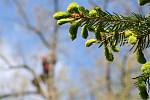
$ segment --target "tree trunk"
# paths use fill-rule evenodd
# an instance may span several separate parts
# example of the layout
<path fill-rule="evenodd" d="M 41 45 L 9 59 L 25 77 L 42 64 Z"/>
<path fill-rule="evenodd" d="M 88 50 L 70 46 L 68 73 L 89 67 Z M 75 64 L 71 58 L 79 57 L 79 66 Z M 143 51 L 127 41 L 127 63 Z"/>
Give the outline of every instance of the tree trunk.
<path fill-rule="evenodd" d="M 57 48 L 58 36 L 58 28 L 56 22 L 54 22 L 54 26 L 52 35 L 51 38 L 52 36 L 51 40 L 53 41 L 50 41 L 51 45 L 51 51 L 49 56 L 50 56 L 51 61 L 50 61 L 52 65 L 52 66 L 49 72 L 48 85 L 49 100 L 58 100 L 58 94 L 57 89 L 55 85 L 55 84 L 54 80 L 55 81 L 54 77 L 55 71 L 55 67 L 57 60 L 57 54 L 56 56 L 57 52 Z M 54 12 L 57 12 L 58 10 L 58 0 L 53 0 L 54 4 Z"/>

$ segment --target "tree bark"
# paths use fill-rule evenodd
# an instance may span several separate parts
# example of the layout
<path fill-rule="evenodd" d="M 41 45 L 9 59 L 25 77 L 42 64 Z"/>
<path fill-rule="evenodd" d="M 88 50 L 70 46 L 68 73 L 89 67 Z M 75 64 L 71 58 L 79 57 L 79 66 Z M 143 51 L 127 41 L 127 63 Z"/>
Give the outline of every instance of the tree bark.
<path fill-rule="evenodd" d="M 51 45 L 51 51 L 49 56 L 50 56 L 51 61 L 50 61 L 52 65 L 52 66 L 49 72 L 48 85 L 49 100 L 58 100 L 58 94 L 57 89 L 55 85 L 55 84 L 54 80 L 55 81 L 54 77 L 55 71 L 55 67 L 57 60 L 57 54 L 56 56 L 57 52 L 57 48 L 58 36 L 58 28 L 56 22 L 54 22 L 53 32 L 51 37 L 53 38 L 49 39 L 53 41 L 50 41 Z M 59 8 L 57 7 L 59 7 L 58 2 L 58 0 L 53 0 L 54 4 L 54 12 L 57 12 Z"/>

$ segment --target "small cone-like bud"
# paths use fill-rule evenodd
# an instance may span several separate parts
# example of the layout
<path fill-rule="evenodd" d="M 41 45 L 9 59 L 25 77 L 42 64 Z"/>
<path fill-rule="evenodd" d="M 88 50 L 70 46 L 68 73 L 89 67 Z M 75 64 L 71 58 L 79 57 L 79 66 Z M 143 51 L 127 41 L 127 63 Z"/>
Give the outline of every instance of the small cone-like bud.
<path fill-rule="evenodd" d="M 71 19 L 67 18 L 65 19 L 61 19 L 57 21 L 57 24 L 60 25 L 65 24 L 74 20 L 75 19 Z"/>
<path fill-rule="evenodd" d="M 114 59 L 114 57 L 111 51 L 108 47 L 105 47 L 104 51 L 105 49 L 105 56 L 107 60 L 112 62 Z"/>
<path fill-rule="evenodd" d="M 69 35 L 72 40 L 72 41 L 76 39 L 77 35 L 78 27 L 81 25 L 82 21 L 81 19 L 78 20 L 72 23 L 69 29 Z"/>
<path fill-rule="evenodd" d="M 86 39 L 88 36 L 87 24 L 86 24 L 82 27 L 81 34 L 84 39 Z"/>
<path fill-rule="evenodd" d="M 96 17 L 97 15 L 97 11 L 94 9 L 89 11 L 89 16 L 92 17 Z"/>
<path fill-rule="evenodd" d="M 148 96 L 146 85 L 144 81 L 143 81 L 139 83 L 138 86 L 140 93 L 139 94 L 143 100 L 147 100 L 149 98 L 149 94 Z"/>
<path fill-rule="evenodd" d="M 93 9 L 97 11 L 97 15 L 100 16 L 101 16 L 103 12 L 101 8 L 97 6 L 98 7 L 96 7 Z"/>
<path fill-rule="evenodd" d="M 71 13 L 75 13 L 74 12 L 78 13 L 79 11 L 78 10 L 79 6 L 76 2 L 72 2 L 67 8 L 67 11 Z"/>
<path fill-rule="evenodd" d="M 119 52 L 119 48 L 115 46 L 111 46 L 112 51 L 117 52 Z"/>
<path fill-rule="evenodd" d="M 98 11 L 102 11 L 100 7 L 96 6 L 94 9 Z"/>
<path fill-rule="evenodd" d="M 148 71 L 150 71 L 150 62 L 148 62 L 142 65 L 141 69 L 142 73 L 147 73 Z M 149 72 L 150 73 L 150 72 Z"/>
<path fill-rule="evenodd" d="M 133 35 L 132 35 L 128 37 L 128 42 L 131 44 L 136 44 L 137 40 L 137 37 Z"/>
<path fill-rule="evenodd" d="M 148 3 L 150 3 L 150 0 L 139 0 L 139 4 L 142 6 Z"/>
<path fill-rule="evenodd" d="M 124 33 L 125 33 L 125 37 L 128 37 L 132 35 L 134 33 L 130 30 L 125 30 Z"/>
<path fill-rule="evenodd" d="M 97 40 L 95 39 L 90 39 L 86 41 L 85 44 L 86 47 L 89 47 L 93 44 L 97 42 Z"/>
<path fill-rule="evenodd" d="M 53 19 L 54 18 L 58 20 L 63 18 L 67 18 L 71 16 L 72 15 L 66 12 L 57 12 L 53 15 Z"/>
<path fill-rule="evenodd" d="M 78 8 L 79 12 L 84 12 L 85 10 L 86 9 L 82 6 L 81 6 Z"/>
<path fill-rule="evenodd" d="M 88 16 L 89 12 L 89 10 L 84 8 L 83 6 L 80 6 L 78 9 L 80 13 L 84 15 L 84 16 Z"/>
<path fill-rule="evenodd" d="M 146 63 L 146 58 L 145 58 L 143 53 L 142 50 L 137 50 L 136 53 L 136 58 L 138 62 L 142 64 Z"/>

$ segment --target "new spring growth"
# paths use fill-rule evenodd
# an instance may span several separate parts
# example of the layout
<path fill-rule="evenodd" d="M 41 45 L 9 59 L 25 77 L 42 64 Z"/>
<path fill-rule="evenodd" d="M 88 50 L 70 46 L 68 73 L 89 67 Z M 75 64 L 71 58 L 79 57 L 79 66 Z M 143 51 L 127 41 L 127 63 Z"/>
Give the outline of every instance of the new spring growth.
<path fill-rule="evenodd" d="M 145 82 L 143 81 L 139 81 L 138 85 L 139 93 L 139 94 L 143 100 L 147 100 L 149 97 L 147 90 L 147 87 L 145 86 L 147 86 Z"/>
<path fill-rule="evenodd" d="M 71 24 L 71 25 L 69 29 L 69 35 L 72 41 L 76 39 L 79 26 L 81 25 L 82 21 L 81 19 L 80 19 L 72 23 Z"/>
<path fill-rule="evenodd" d="M 142 6 L 150 2 L 150 0 L 139 0 L 139 4 Z"/>
<path fill-rule="evenodd" d="M 97 16 L 97 12 L 94 8 L 93 10 L 90 10 L 89 15 L 91 17 L 96 17 Z"/>
<path fill-rule="evenodd" d="M 148 63 L 143 64 L 141 68 L 142 73 L 146 74 L 150 76 L 150 62 L 146 62 Z"/>
<path fill-rule="evenodd" d="M 113 61 L 114 59 L 113 52 L 119 52 L 119 48 L 116 47 L 119 46 L 123 46 L 124 44 L 128 44 L 132 46 L 136 50 L 135 53 L 137 60 L 139 63 L 144 64 L 141 69 L 142 73 L 141 77 L 137 80 L 136 84 L 140 92 L 139 94 L 143 100 L 147 100 L 148 97 L 147 88 L 146 86 L 150 83 L 147 82 L 150 76 L 150 63 L 146 63 L 146 60 L 144 56 L 143 50 L 149 47 L 150 47 L 149 30 L 150 16 L 147 17 L 139 14 L 134 14 L 131 16 L 125 16 L 117 14 L 116 13 L 112 14 L 106 11 L 102 11 L 100 7 L 96 7 L 90 10 L 87 9 L 82 6 L 79 6 L 76 2 L 72 2 L 67 8 L 65 12 L 57 12 L 52 16 L 57 20 L 57 24 L 60 25 L 67 23 L 69 23 L 70 24 L 69 33 L 71 40 L 75 40 L 77 37 L 78 28 L 81 27 L 81 34 L 82 38 L 87 39 L 90 34 L 88 34 L 89 32 L 93 33 L 92 36 L 94 35 L 94 39 L 88 39 L 85 43 L 85 47 L 89 47 L 94 44 L 98 44 L 100 48 L 102 45 L 104 48 L 104 52 L 105 56 L 108 61 Z M 140 5 L 144 5 L 148 3 L 150 0 L 139 0 Z"/>
<path fill-rule="evenodd" d="M 58 20 L 59 20 L 63 18 L 67 18 L 71 16 L 71 14 L 67 12 L 56 12 L 53 16 L 53 18 L 57 19 Z"/>
<path fill-rule="evenodd" d="M 105 45 L 104 50 L 106 59 L 111 62 L 114 60 L 114 57 L 112 52 L 110 48 L 106 46 Z"/>
<path fill-rule="evenodd" d="M 132 44 L 136 44 L 137 40 L 137 38 L 136 33 L 132 30 L 125 30 L 125 32 L 124 33 L 126 38 L 128 39 L 128 43 Z"/>
<path fill-rule="evenodd" d="M 130 30 L 125 30 L 124 34 L 125 32 L 125 37 L 128 37 L 132 35 L 134 33 Z"/>
<path fill-rule="evenodd" d="M 72 2 L 67 8 L 67 11 L 70 13 L 74 13 L 75 12 L 76 13 L 80 12 L 78 10 L 79 6 L 76 2 Z"/>
<path fill-rule="evenodd" d="M 133 21 L 132 20 L 132 16 L 127 17 L 116 15 L 118 14 L 111 14 L 107 12 L 103 11 L 102 11 L 100 7 L 96 7 L 90 10 L 87 9 L 82 6 L 79 6 L 76 2 L 72 2 L 67 8 L 65 12 L 58 12 L 53 15 L 54 18 L 58 20 L 57 23 L 59 25 L 66 24 L 64 23 L 68 23 L 70 24 L 69 33 L 71 40 L 75 40 L 77 37 L 78 28 L 82 27 L 81 28 L 81 35 L 83 39 L 87 39 L 90 34 L 87 33 L 91 32 L 94 33 L 94 39 L 87 40 L 85 44 L 86 47 L 88 47 L 96 43 L 100 45 L 99 47 L 104 46 L 105 54 L 107 60 L 112 61 L 113 61 L 114 58 L 112 52 L 119 52 L 119 48 L 117 48 L 119 44 L 121 46 L 128 43 L 136 48 L 137 48 L 136 55 L 137 61 L 142 64 L 146 63 L 146 60 L 142 51 L 143 51 L 144 47 L 140 47 L 145 45 L 140 44 L 139 39 L 139 34 L 137 34 L 137 28 L 131 27 L 131 29 L 129 29 L 128 24 L 129 26 L 132 22 L 137 23 Z M 107 42 L 107 46 L 106 48 L 104 44 L 106 42 Z M 135 18 L 137 17 L 133 15 L 134 19 Z M 148 39 L 144 39 L 142 40 L 146 40 Z M 139 26 L 138 30 L 140 28 Z M 143 39 L 141 38 L 140 38 L 141 40 Z M 135 44 L 139 43 L 138 44 L 138 45 Z M 123 19 L 123 23 L 122 21 Z M 127 43 L 126 41 L 127 39 Z"/>
<path fill-rule="evenodd" d="M 140 92 L 139 93 L 139 94 L 143 100 L 147 100 L 149 97 L 147 90 L 147 83 L 149 85 L 149 82 L 148 83 L 147 78 L 149 81 L 150 74 L 150 62 L 146 62 L 146 63 L 142 65 L 141 69 L 142 75 L 142 77 L 139 77 L 136 84 L 137 84 L 137 86 Z M 148 87 L 149 87 L 149 86 L 148 86 Z"/>
<path fill-rule="evenodd" d="M 57 21 L 57 24 L 60 25 L 73 21 L 75 19 L 71 19 L 67 18 L 65 19 L 61 19 Z"/>
<path fill-rule="evenodd" d="M 90 39 L 86 41 L 85 44 L 86 47 L 89 47 L 93 44 L 97 42 L 97 40 L 95 39 Z"/>
<path fill-rule="evenodd" d="M 81 33 L 82 38 L 87 39 L 88 35 L 88 33 L 87 26 L 88 28 L 87 24 L 86 24 L 82 26 Z"/>
<path fill-rule="evenodd" d="M 143 52 L 141 51 L 143 50 L 138 50 L 135 52 L 137 61 L 142 64 L 146 63 L 146 59 Z"/>

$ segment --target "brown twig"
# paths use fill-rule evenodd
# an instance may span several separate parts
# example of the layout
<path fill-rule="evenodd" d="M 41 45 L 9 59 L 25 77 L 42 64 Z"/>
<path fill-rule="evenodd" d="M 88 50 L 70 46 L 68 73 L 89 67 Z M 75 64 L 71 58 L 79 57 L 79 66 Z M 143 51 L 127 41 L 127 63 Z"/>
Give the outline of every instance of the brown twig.
<path fill-rule="evenodd" d="M 2 99 L 10 97 L 15 97 L 20 96 L 29 95 L 38 94 L 38 92 L 34 91 L 25 91 L 27 92 L 22 92 L 10 93 L 2 95 L 0 95 L 0 99 Z"/>
<path fill-rule="evenodd" d="M 38 84 L 36 88 L 38 89 L 36 90 L 41 90 L 37 92 L 40 92 L 43 97 L 46 98 L 47 98 L 47 94 L 42 87 L 40 83 L 41 81 L 41 80 L 33 69 L 26 65 L 21 65 L 19 66 L 11 66 L 9 67 L 14 69 L 15 68 L 23 68 L 30 72 L 33 76 L 34 78 L 37 82 L 37 84 Z"/>

